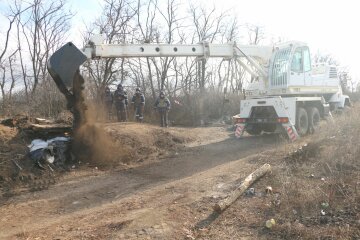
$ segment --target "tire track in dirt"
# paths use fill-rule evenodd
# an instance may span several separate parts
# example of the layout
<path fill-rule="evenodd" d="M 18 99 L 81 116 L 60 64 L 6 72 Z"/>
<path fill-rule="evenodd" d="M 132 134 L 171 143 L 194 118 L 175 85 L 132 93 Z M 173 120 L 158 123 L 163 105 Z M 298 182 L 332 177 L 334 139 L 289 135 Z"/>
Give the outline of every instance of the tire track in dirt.
<path fill-rule="evenodd" d="M 281 140 L 275 135 L 267 135 L 256 137 L 246 137 L 240 140 L 232 138 L 206 145 L 188 148 L 174 157 L 167 158 L 160 162 L 131 169 L 123 170 L 102 175 L 82 178 L 78 181 L 67 182 L 56 185 L 47 190 L 40 192 L 24 194 L 13 199 L 12 203 L 20 210 L 10 213 L 7 211 L 4 213 L 0 207 L 0 215 L 4 214 L 7 215 L 7 221 L 13 222 L 17 219 L 21 219 L 25 222 L 34 222 L 40 224 L 47 221 L 47 218 L 62 217 L 85 209 L 89 209 L 97 206 L 115 201 L 150 188 L 156 186 L 187 177 L 225 163 L 235 161 L 241 158 L 267 150 L 275 145 L 280 144 Z M 0 232 L 5 229 L 7 224 L 3 223 Z"/>
<path fill-rule="evenodd" d="M 163 159 L 165 160 L 152 164 L 99 176 L 87 177 L 76 182 L 66 183 L 60 185 L 56 185 L 48 190 L 36 193 L 36 194 L 29 193 L 18 197 L 16 202 L 29 201 L 39 199 L 57 199 L 60 206 L 64 205 L 64 211 L 69 212 L 94 206 L 127 196 L 133 192 L 146 189 L 153 186 L 174 180 L 180 179 L 211 168 L 224 163 L 233 161 L 265 150 L 278 143 L 277 136 L 271 135 L 254 137 L 247 137 L 241 140 L 230 138 L 220 142 L 213 143 L 203 146 L 193 147 L 184 151 L 175 157 Z M 76 202 L 76 204 L 71 203 Z"/>

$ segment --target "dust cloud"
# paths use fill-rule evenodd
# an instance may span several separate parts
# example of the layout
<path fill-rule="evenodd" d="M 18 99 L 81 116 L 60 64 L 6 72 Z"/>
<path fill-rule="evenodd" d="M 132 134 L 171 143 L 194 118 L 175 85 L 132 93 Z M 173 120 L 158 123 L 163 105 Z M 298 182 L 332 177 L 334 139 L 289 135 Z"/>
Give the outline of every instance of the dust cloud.
<path fill-rule="evenodd" d="M 79 161 L 87 162 L 99 166 L 107 166 L 114 165 L 119 162 L 126 153 L 125 149 L 122 149 L 121 146 L 117 146 L 111 137 L 106 132 L 103 128 L 95 123 L 96 109 L 94 106 L 90 106 L 85 100 L 83 89 L 84 80 L 80 73 L 77 73 L 74 79 L 73 86 L 73 107 L 74 123 L 73 142 L 72 149 L 75 156 Z"/>

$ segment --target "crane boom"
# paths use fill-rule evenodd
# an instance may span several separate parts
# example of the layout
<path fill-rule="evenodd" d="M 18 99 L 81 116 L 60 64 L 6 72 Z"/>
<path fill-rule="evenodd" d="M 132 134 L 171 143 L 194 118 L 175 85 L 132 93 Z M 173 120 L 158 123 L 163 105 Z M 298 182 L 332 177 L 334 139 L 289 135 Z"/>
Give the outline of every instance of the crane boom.
<path fill-rule="evenodd" d="M 236 59 L 236 62 L 243 66 L 246 71 L 252 76 L 257 77 L 267 78 L 267 71 L 263 66 L 268 64 L 273 52 L 273 47 L 269 46 L 243 45 L 238 45 L 234 42 L 219 44 L 215 44 L 206 42 L 202 42 L 197 44 L 150 44 L 146 43 L 142 44 L 104 44 L 104 39 L 102 35 L 93 35 L 87 45 L 81 51 L 73 43 L 67 43 L 53 54 L 50 58 L 48 64 L 48 69 L 60 89 L 71 88 L 73 83 L 73 77 L 80 66 L 88 59 L 107 58 L 129 58 L 152 57 L 194 57 L 199 60 L 202 59 L 213 58 Z"/>
<path fill-rule="evenodd" d="M 101 35 L 94 35 L 90 40 L 88 45 L 86 45 L 83 51 L 87 58 L 121 58 L 125 57 L 129 58 L 134 57 L 196 57 L 200 58 L 219 57 L 229 59 L 236 57 L 249 57 L 261 59 L 263 61 L 267 61 L 270 59 L 272 52 L 272 47 L 259 46 L 253 45 L 238 45 L 234 42 L 219 44 L 215 44 L 206 42 L 202 42 L 197 44 L 150 44 L 146 43 L 142 44 L 103 44 L 104 40 Z"/>

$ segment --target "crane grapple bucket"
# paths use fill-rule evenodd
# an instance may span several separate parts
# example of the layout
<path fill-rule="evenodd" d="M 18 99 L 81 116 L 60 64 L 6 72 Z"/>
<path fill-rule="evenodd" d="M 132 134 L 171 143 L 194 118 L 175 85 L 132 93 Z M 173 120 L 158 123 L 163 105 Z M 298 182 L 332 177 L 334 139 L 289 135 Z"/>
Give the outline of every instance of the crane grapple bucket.
<path fill-rule="evenodd" d="M 74 77 L 76 72 L 79 68 L 88 58 L 71 42 L 69 42 L 63 46 L 54 53 L 50 58 L 48 62 L 48 66 L 47 67 L 50 74 L 61 91 L 63 92 L 64 88 L 68 89 L 73 87 L 73 83 Z"/>

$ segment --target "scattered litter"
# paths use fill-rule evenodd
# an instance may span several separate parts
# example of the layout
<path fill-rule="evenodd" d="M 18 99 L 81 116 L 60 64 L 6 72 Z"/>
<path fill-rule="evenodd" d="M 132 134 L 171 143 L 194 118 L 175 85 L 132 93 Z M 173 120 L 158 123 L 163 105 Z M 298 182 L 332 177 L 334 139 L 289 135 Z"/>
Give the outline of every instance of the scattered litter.
<path fill-rule="evenodd" d="M 59 166 L 63 166 L 67 159 L 71 158 L 70 147 L 70 138 L 64 137 L 56 137 L 46 141 L 39 139 L 34 139 L 29 146 L 29 156 L 41 169 L 45 169 L 45 164 L 53 164 Z"/>
<path fill-rule="evenodd" d="M 315 175 L 313 174 L 310 175 L 311 178 L 315 178 Z"/>
<path fill-rule="evenodd" d="M 325 209 L 329 207 L 329 203 L 325 202 L 323 202 L 322 204 L 321 202 L 321 206 L 324 210 Z"/>
<path fill-rule="evenodd" d="M 265 190 L 266 194 L 272 194 L 273 192 L 273 190 L 271 186 L 267 186 Z"/>
<path fill-rule="evenodd" d="M 224 183 L 219 183 L 217 186 L 218 189 L 222 188 L 224 185 Z"/>
<path fill-rule="evenodd" d="M 273 202 L 274 205 L 278 207 L 279 205 L 280 207 L 281 201 L 280 199 L 279 199 L 275 199 Z"/>
<path fill-rule="evenodd" d="M 98 170 L 98 167 L 93 168 L 96 170 Z"/>
<path fill-rule="evenodd" d="M 321 181 L 325 181 L 325 178 L 323 177 L 322 176 Z"/>
<path fill-rule="evenodd" d="M 276 223 L 274 219 L 269 219 L 271 220 L 267 220 L 265 224 L 265 226 L 269 229 L 270 229 L 274 226 L 275 226 Z"/>
<path fill-rule="evenodd" d="M 326 216 L 324 215 L 326 214 L 324 210 L 322 209 L 320 213 L 321 213 L 322 216 Z"/>
<path fill-rule="evenodd" d="M 246 190 L 245 193 L 246 196 L 254 196 L 255 194 L 255 189 L 254 188 L 250 188 Z"/>
<path fill-rule="evenodd" d="M 195 238 L 192 231 L 184 227 L 183 230 L 184 231 L 186 235 L 186 239 L 189 239 L 194 240 Z"/>

